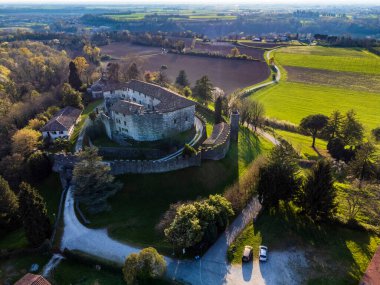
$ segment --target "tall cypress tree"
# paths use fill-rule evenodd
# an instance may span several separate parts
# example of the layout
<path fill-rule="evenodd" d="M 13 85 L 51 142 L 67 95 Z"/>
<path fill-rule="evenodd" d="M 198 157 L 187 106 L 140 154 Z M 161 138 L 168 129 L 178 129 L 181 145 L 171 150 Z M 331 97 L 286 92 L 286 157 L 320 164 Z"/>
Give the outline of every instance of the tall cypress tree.
<path fill-rule="evenodd" d="M 72 85 L 70 86 L 78 91 L 79 91 L 82 85 L 82 82 L 79 76 L 79 74 L 76 66 L 74 62 L 72 60 L 69 64 L 69 84 Z"/>
<path fill-rule="evenodd" d="M 12 225 L 12 223 L 16 221 L 17 220 L 18 208 L 19 206 L 17 197 L 13 191 L 11 189 L 7 181 L 1 176 L 0 177 L 0 227 L 1 229 L 6 228 Z"/>
<path fill-rule="evenodd" d="M 187 78 L 186 72 L 184 70 L 180 70 L 180 71 L 176 79 L 176 84 L 182 87 L 189 86 L 190 84 Z"/>
<path fill-rule="evenodd" d="M 336 190 L 333 184 L 334 183 L 331 170 L 331 165 L 329 161 L 325 160 L 319 160 L 313 168 L 311 173 L 307 178 L 306 182 L 302 191 L 298 199 L 298 203 L 303 209 L 304 213 L 314 220 L 324 220 L 332 217 L 336 210 L 336 205 L 335 200 L 336 194 Z"/>
<path fill-rule="evenodd" d="M 20 205 L 20 211 L 23 224 L 25 230 L 26 236 L 31 245 L 36 246 L 40 245 L 44 240 L 50 238 L 51 232 L 51 226 L 46 207 L 45 203 L 41 195 L 33 187 L 23 181 L 20 185 L 19 201 Z"/>
<path fill-rule="evenodd" d="M 215 106 L 215 124 L 217 124 L 221 122 L 222 122 L 222 98 L 221 96 L 219 97 L 215 100 L 214 108 Z"/>

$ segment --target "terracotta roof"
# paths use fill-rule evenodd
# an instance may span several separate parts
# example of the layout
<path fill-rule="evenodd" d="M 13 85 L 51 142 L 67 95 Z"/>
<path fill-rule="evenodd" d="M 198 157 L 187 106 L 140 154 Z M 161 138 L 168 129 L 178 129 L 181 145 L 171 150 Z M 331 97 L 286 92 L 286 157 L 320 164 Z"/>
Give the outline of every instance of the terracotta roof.
<path fill-rule="evenodd" d="M 369 265 L 368 266 L 366 271 L 360 283 L 360 285 L 380 285 L 380 246 L 375 253 Z"/>
<path fill-rule="evenodd" d="M 82 112 L 81 110 L 73 107 L 67 106 L 54 115 L 54 117 L 47 122 L 45 126 L 40 129 L 41 132 L 48 131 L 68 131 L 75 123 L 81 114 Z"/>
<path fill-rule="evenodd" d="M 39 275 L 31 274 L 32 273 L 28 273 L 19 280 L 13 285 L 51 285 L 51 283 L 46 280 L 43 276 Z"/>
<path fill-rule="evenodd" d="M 137 103 L 124 100 L 120 100 L 111 107 L 112 112 L 113 111 L 127 115 L 134 114 L 138 113 L 144 109 L 143 105 L 137 104 Z"/>

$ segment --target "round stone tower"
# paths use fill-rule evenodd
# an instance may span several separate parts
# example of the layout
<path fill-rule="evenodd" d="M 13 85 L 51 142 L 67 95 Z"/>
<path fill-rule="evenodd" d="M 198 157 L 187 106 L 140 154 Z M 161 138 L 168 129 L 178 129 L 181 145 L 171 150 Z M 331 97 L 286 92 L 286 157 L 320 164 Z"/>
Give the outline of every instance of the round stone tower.
<path fill-rule="evenodd" d="M 231 131 L 230 135 L 231 137 L 231 141 L 236 142 L 238 141 L 239 125 L 240 116 L 238 111 L 236 110 L 234 111 L 232 111 L 230 115 L 230 125 Z"/>

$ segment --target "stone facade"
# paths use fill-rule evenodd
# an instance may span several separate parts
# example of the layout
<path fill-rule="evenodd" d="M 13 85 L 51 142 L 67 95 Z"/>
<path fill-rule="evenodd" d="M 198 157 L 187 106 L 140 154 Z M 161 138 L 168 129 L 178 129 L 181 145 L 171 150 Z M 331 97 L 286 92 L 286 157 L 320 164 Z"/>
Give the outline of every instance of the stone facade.
<path fill-rule="evenodd" d="M 138 141 L 154 141 L 164 139 L 186 131 L 190 129 L 194 126 L 195 112 L 195 103 L 169 90 L 156 85 L 144 82 L 134 80 L 128 83 L 109 86 L 103 90 L 104 104 L 104 112 L 101 117 L 106 129 L 107 134 L 112 140 L 119 141 L 130 139 Z"/>

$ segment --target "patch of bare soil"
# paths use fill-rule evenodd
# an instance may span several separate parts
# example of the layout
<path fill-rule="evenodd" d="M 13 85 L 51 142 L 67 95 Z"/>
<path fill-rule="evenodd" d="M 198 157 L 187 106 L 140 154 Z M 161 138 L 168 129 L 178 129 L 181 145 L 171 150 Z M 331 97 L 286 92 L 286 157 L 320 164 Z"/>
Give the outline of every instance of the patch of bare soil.
<path fill-rule="evenodd" d="M 366 74 L 351 72 L 340 72 L 328 70 L 324 70 L 289 66 L 284 66 L 288 73 L 288 81 L 302 83 L 306 83 L 339 87 L 348 88 L 359 91 L 376 93 L 380 92 L 380 75 Z"/>

